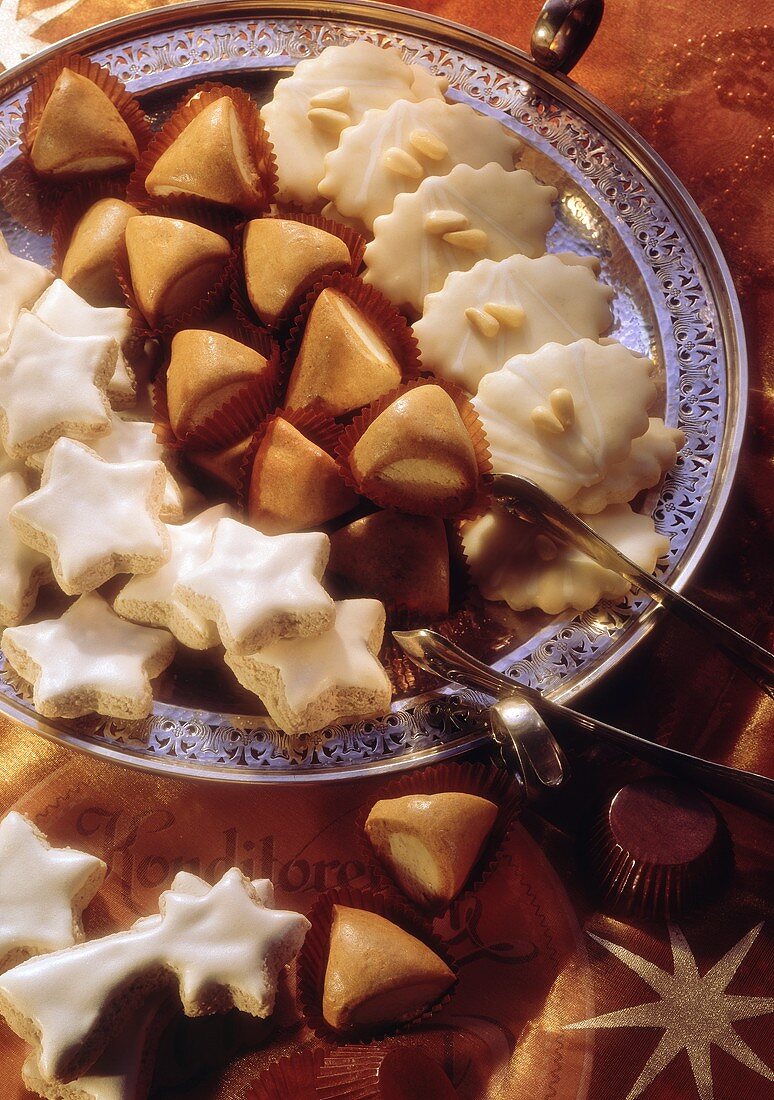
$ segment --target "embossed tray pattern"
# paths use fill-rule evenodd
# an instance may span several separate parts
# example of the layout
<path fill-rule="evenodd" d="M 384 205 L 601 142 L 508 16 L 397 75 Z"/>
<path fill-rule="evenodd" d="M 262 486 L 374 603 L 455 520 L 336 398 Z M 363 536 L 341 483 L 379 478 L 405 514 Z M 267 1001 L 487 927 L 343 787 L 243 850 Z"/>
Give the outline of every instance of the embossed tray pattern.
<path fill-rule="evenodd" d="M 602 277 L 616 288 L 614 336 L 654 358 L 664 378 L 664 415 L 687 434 L 678 466 L 643 504 L 670 539 L 670 553 L 659 568 L 672 584 L 682 586 L 707 548 L 730 490 L 744 420 L 746 381 L 743 338 L 735 294 L 716 241 L 678 182 L 622 121 L 566 79 L 545 74 L 520 52 L 443 21 L 374 4 L 318 5 L 307 2 L 272 4 L 257 2 L 179 5 L 124 19 L 72 39 L 70 44 L 108 67 L 159 117 L 185 86 L 213 76 L 240 83 L 260 99 L 268 96 L 275 78 L 301 59 L 316 55 L 326 46 L 361 39 L 397 46 L 408 61 L 422 63 L 449 77 L 451 96 L 497 117 L 527 142 L 523 164 L 560 190 L 560 212 L 549 247 L 601 255 Z M 409 766 L 469 749 L 484 737 L 483 698 L 472 692 L 443 691 L 395 701 L 391 714 L 379 721 L 337 726 L 318 734 L 289 740 L 264 717 L 192 709 L 182 700 L 156 703 L 151 718 L 138 724 L 96 717 L 67 722 L 43 720 L 32 708 L 28 690 L 1 659 L 0 707 L 44 734 L 80 748 L 149 769 L 220 780 L 277 781 L 349 777 Z M 569 700 L 613 668 L 654 624 L 656 608 L 634 596 L 575 617 L 537 618 L 513 629 L 510 644 L 487 656 L 495 667 L 562 700 Z M 0 174 L 18 157 L 21 114 L 37 60 L 0 78 Z M 0 225 L 14 250 L 47 263 L 50 244 L 0 214 Z"/>

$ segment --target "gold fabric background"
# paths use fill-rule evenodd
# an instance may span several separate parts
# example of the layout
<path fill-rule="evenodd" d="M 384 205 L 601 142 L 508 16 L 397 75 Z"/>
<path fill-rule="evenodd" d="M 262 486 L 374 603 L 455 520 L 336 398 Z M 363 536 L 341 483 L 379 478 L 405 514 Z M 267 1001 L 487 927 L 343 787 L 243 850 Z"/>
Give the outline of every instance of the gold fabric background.
<path fill-rule="evenodd" d="M 519 826 L 494 877 L 445 929 L 461 962 L 460 991 L 447 1008 L 413 1039 L 435 1049 L 465 1097 L 620 1100 L 641 1095 L 651 1100 L 765 1100 L 774 1096 L 774 895 L 771 870 L 774 827 L 724 807 L 734 837 L 737 869 L 732 887 L 719 901 L 675 925 L 623 923 L 601 913 L 578 868 L 575 842 L 591 807 L 638 769 L 626 761 L 608 758 L 578 763 L 575 798 L 547 821 L 529 814 Z M 774 391 L 774 333 L 772 119 L 774 35 L 757 0 L 609 0 L 602 29 L 572 76 L 632 122 L 674 169 L 703 208 L 726 253 L 742 299 L 751 363 L 751 398 L 748 428 L 732 503 L 692 594 L 741 630 L 772 644 L 772 395 Z M 379 788 L 372 782 L 327 789 L 222 793 L 210 786 L 193 788 L 117 769 L 67 752 L 0 718 L 0 811 L 15 806 L 33 816 L 55 841 L 88 847 L 110 861 L 110 878 L 88 914 L 89 932 L 99 933 L 153 909 L 159 892 L 183 863 L 217 875 L 232 861 L 276 879 L 280 901 L 305 910 L 321 886 L 369 881 L 352 836 L 353 812 Z M 688 628 L 671 619 L 584 706 L 624 727 L 738 766 L 774 774 L 774 705 Z M 277 1054 L 307 1042 L 287 990 L 281 999 L 273 1045 L 248 1055 L 265 1033 L 234 1018 L 176 1026 L 166 1040 L 155 1096 L 239 1100 L 251 1075 Z M 0 0 L 0 65 L 92 24 L 148 6 L 139 0 Z M 416 6 L 526 47 L 537 6 L 492 0 L 433 0 Z M 3 1028 L 0 1032 L 2 1095 L 12 1100 L 29 1095 L 17 1084 L 22 1046 Z M 567 1027 L 620 1009 L 625 1014 L 592 1027 Z M 699 980 L 708 971 L 717 976 L 711 995 Z"/>

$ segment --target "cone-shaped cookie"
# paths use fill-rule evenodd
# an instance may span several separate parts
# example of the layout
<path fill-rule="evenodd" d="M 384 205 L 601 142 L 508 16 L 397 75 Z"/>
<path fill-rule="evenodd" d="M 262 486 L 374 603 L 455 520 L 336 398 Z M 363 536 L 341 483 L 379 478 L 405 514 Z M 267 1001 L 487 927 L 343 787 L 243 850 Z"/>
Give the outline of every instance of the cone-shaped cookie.
<path fill-rule="evenodd" d="M 268 427 L 255 456 L 249 488 L 248 515 L 250 522 L 265 534 L 274 535 L 314 528 L 353 508 L 357 502 L 357 496 L 345 483 L 333 458 L 307 438 L 293 425 L 278 416 Z"/>
<path fill-rule="evenodd" d="M 301 344 L 289 382 L 285 402 L 288 407 L 297 408 L 304 407 L 316 401 L 331 415 L 340 415 L 362 407 L 397 387 L 401 380 L 401 370 L 390 349 L 370 322 L 344 294 L 329 287 L 321 292 L 309 315 Z"/>
<path fill-rule="evenodd" d="M 450 903 L 462 889 L 479 857 L 498 815 L 498 807 L 486 799 L 466 793 L 444 792 L 432 795 L 412 795 L 376 802 L 365 823 L 366 836 L 377 855 L 405 894 L 419 904 L 433 907 Z"/>
<path fill-rule="evenodd" d="M 231 489 L 237 489 L 241 482 L 242 465 L 251 439 L 246 438 L 223 450 L 216 451 L 187 449 L 186 454 L 186 460 L 193 466 L 204 473 L 209 479 L 223 487 Z"/>
<path fill-rule="evenodd" d="M 332 534 L 328 571 L 343 581 L 352 595 L 374 596 L 390 607 L 402 607 L 429 616 L 438 617 L 449 612 L 449 553 L 445 527 L 441 518 L 410 515 L 392 511 L 380 511 L 358 519 Z"/>
<path fill-rule="evenodd" d="M 453 972 L 429 947 L 384 917 L 366 910 L 334 905 L 329 952 L 323 991 L 323 1015 L 327 1023 L 337 1031 L 377 1028 L 413 1019 L 440 997 L 455 981 Z"/>
<path fill-rule="evenodd" d="M 250 212 L 262 203 L 262 196 L 258 174 L 250 152 L 247 136 L 232 99 L 223 95 L 195 116 L 155 163 L 145 181 L 146 190 L 151 196 L 162 197 L 178 192 Z"/>
<path fill-rule="evenodd" d="M 361 491 L 379 502 L 387 499 L 393 507 L 420 514 L 450 514 L 462 510 L 470 504 L 476 493 L 478 479 L 477 462 L 472 442 L 453 400 L 441 387 L 426 384 L 404 393 L 375 418 L 355 445 L 350 455 L 350 467 Z"/>
<path fill-rule="evenodd" d="M 192 223 L 177 219 L 144 215 L 128 220 L 125 236 L 132 286 L 139 308 L 152 326 L 161 323 L 166 319 L 184 313 L 199 302 L 220 277 L 230 255 L 229 241 L 218 234 Z"/>
<path fill-rule="evenodd" d="M 122 245 L 127 222 L 139 212 L 135 207 L 117 198 L 106 198 L 98 201 L 85 212 L 75 225 L 62 265 L 62 278 L 74 291 L 91 304 L 99 307 L 124 304 L 124 297 L 115 273 L 115 258 L 118 247 Z"/>
<path fill-rule="evenodd" d="M 243 344 L 223 334 L 207 330 L 189 329 L 177 333 L 173 338 L 166 382 L 169 419 L 175 433 L 180 439 L 197 428 L 231 398 L 248 386 L 268 379 L 268 364 L 264 356 Z"/>
<path fill-rule="evenodd" d="M 93 81 L 64 67 L 57 80 L 40 117 L 30 153 L 30 160 L 35 171 L 43 175 L 74 175 L 100 173 L 131 166 L 138 158 L 138 148 L 134 137 L 115 106 L 108 97 Z"/>
<path fill-rule="evenodd" d="M 263 322 L 269 325 L 276 324 L 289 305 L 308 287 L 325 275 L 346 268 L 350 263 L 350 253 L 343 241 L 334 235 L 316 227 L 291 220 L 267 218 L 253 220 L 248 225 L 244 234 L 243 255 L 247 293 L 254 310 Z"/>

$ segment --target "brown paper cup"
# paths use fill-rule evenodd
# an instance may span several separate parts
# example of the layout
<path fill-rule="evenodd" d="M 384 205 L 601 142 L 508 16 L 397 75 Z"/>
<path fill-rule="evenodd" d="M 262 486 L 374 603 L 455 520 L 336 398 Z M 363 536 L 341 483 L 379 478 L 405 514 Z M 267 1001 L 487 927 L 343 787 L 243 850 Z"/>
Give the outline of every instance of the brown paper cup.
<path fill-rule="evenodd" d="M 376 801 L 392 799 L 413 795 L 430 795 L 453 792 L 475 795 L 494 803 L 498 808 L 498 815 L 488 839 L 462 890 L 450 904 L 426 909 L 436 917 L 455 906 L 466 896 L 477 889 L 491 874 L 496 867 L 499 856 L 521 808 L 522 800 L 520 789 L 507 774 L 493 766 L 469 763 L 440 763 L 415 772 L 408 773 L 388 784 L 379 793 L 378 798 L 360 810 L 356 818 L 356 827 L 362 851 L 367 863 L 386 888 L 400 892 L 400 888 L 371 846 L 365 832 L 366 819 Z M 412 898 L 407 904 L 416 905 Z"/>
<path fill-rule="evenodd" d="M 285 371 L 288 376 L 299 351 L 308 318 L 319 294 L 326 289 L 335 289 L 346 295 L 376 328 L 391 350 L 401 368 L 404 380 L 418 378 L 422 369 L 417 342 L 405 317 L 374 287 L 364 283 L 358 276 L 342 273 L 333 273 L 318 281 L 308 293 L 291 323 L 283 352 Z"/>
<path fill-rule="evenodd" d="M 278 207 L 269 217 L 279 220 L 289 220 L 312 226 L 339 238 L 346 246 L 350 254 L 350 265 L 346 268 L 342 269 L 342 273 L 354 276 L 360 270 L 366 243 L 363 237 L 350 228 L 324 218 L 320 215 L 305 213 L 295 208 Z M 237 267 L 235 279 L 231 291 L 232 300 L 235 312 L 243 323 L 261 326 L 265 324 L 257 316 L 249 300 L 244 275 L 244 266 L 242 255 L 243 226 L 239 234 L 240 261 Z M 295 317 L 300 305 L 311 290 L 314 283 L 308 282 L 299 286 L 279 320 L 269 327 L 278 331 L 286 329 Z"/>
<path fill-rule="evenodd" d="M 116 276 L 124 295 L 132 326 L 133 337 L 138 341 L 167 339 L 176 332 L 186 328 L 199 327 L 208 319 L 216 316 L 227 297 L 229 287 L 233 279 L 233 268 L 235 261 L 233 249 L 219 277 L 205 295 L 180 314 L 168 317 L 162 324 L 152 325 L 144 315 L 137 301 L 132 287 L 129 263 L 125 249 L 119 248 L 115 258 Z M 153 211 L 154 215 L 173 217 L 194 222 L 232 241 L 233 227 L 228 219 L 211 210 L 207 211 L 201 205 L 188 207 L 187 217 L 182 217 L 178 208 L 171 204 Z"/>
<path fill-rule="evenodd" d="M 424 1100 L 453 1100 L 458 1094 L 437 1061 L 417 1047 L 394 1042 L 387 1045 L 373 1045 L 366 1047 L 341 1047 L 327 1052 L 317 1076 L 317 1100 L 390 1100 L 395 1097 L 420 1097 Z"/>
<path fill-rule="evenodd" d="M 126 179 L 114 177 L 106 177 L 86 181 L 69 193 L 58 207 L 51 229 L 52 247 L 52 266 L 56 275 L 61 276 L 64 260 L 77 223 L 86 212 L 101 199 L 111 198 L 125 200 L 126 190 Z"/>
<path fill-rule="evenodd" d="M 259 1078 L 251 1083 L 244 1095 L 243 1100 L 311 1100 L 318 1100 L 317 1085 L 319 1073 L 323 1065 L 325 1051 L 321 1046 L 313 1050 L 300 1052 L 280 1059 L 264 1071 Z"/>
<path fill-rule="evenodd" d="M 232 210 L 235 220 L 245 215 L 257 216 L 269 209 L 277 187 L 276 166 L 272 148 L 256 105 L 246 92 L 228 85 L 208 82 L 189 89 L 161 130 L 155 135 L 138 162 L 129 182 L 128 200 L 148 210 L 157 206 L 160 201 L 147 193 L 146 180 L 152 168 L 161 156 L 204 109 L 220 98 L 227 97 L 232 101 L 246 134 L 251 154 L 261 185 L 261 192 L 254 205 L 237 211 L 218 203 L 211 204 L 222 210 Z M 190 203 L 199 204 L 203 201 L 180 192 L 164 198 L 162 202 L 174 201 L 184 207 Z"/>
<path fill-rule="evenodd" d="M 341 888 L 321 894 L 309 915 L 311 926 L 298 959 L 298 994 L 301 1010 L 307 1025 L 321 1039 L 338 1043 L 369 1044 L 387 1035 L 404 1033 L 431 1016 L 450 1000 L 454 986 L 413 1020 L 372 1031 L 338 1033 L 326 1022 L 322 1013 L 322 999 L 334 905 L 338 904 L 375 913 L 391 921 L 422 942 L 438 955 L 456 975 L 457 968 L 443 941 L 432 932 L 428 923 L 424 920 L 397 895 L 384 892 Z"/>
<path fill-rule="evenodd" d="M 429 385 L 438 386 L 452 397 L 473 445 L 478 469 L 478 484 L 476 493 L 467 506 L 453 515 L 455 519 L 472 518 L 481 514 L 489 504 L 492 470 L 489 449 L 481 421 L 466 394 L 459 388 L 445 381 L 425 377 L 408 380 L 390 393 L 383 396 L 361 411 L 342 432 L 336 452 L 345 479 L 357 491 L 381 507 L 405 511 L 405 506 L 388 491 L 378 487 L 366 493 L 353 474 L 350 465 L 350 454 L 366 430 L 384 410 L 404 394 L 419 387 Z M 447 509 L 435 507 L 429 502 L 427 509 L 417 514 L 449 516 Z"/>

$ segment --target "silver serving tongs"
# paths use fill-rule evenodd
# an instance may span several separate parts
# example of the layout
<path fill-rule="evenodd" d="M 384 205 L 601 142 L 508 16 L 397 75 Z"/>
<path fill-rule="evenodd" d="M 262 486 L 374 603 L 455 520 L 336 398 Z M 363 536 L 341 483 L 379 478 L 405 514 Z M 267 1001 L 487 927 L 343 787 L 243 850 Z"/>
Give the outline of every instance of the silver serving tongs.
<path fill-rule="evenodd" d="M 622 575 L 668 610 L 672 611 L 688 624 L 708 637 L 769 696 L 774 697 L 774 655 L 640 568 L 561 504 L 551 495 L 527 478 L 512 474 L 501 474 L 494 479 L 493 496 L 501 506 L 521 519 L 539 526 L 561 542 L 577 547 L 605 567 Z"/>
<path fill-rule="evenodd" d="M 656 767 L 681 777 L 724 800 L 774 819 L 774 781 L 764 776 L 726 766 L 644 739 L 552 701 L 533 688 L 521 684 L 486 666 L 434 631 L 422 628 L 408 631 L 394 631 L 393 636 L 410 658 L 421 668 L 450 682 L 478 688 L 496 698 L 521 699 L 530 705 L 549 727 L 557 728 L 560 721 Z M 541 748 L 547 754 L 552 751 L 547 740 Z M 565 766 L 564 757 L 557 745 L 559 763 Z"/>

